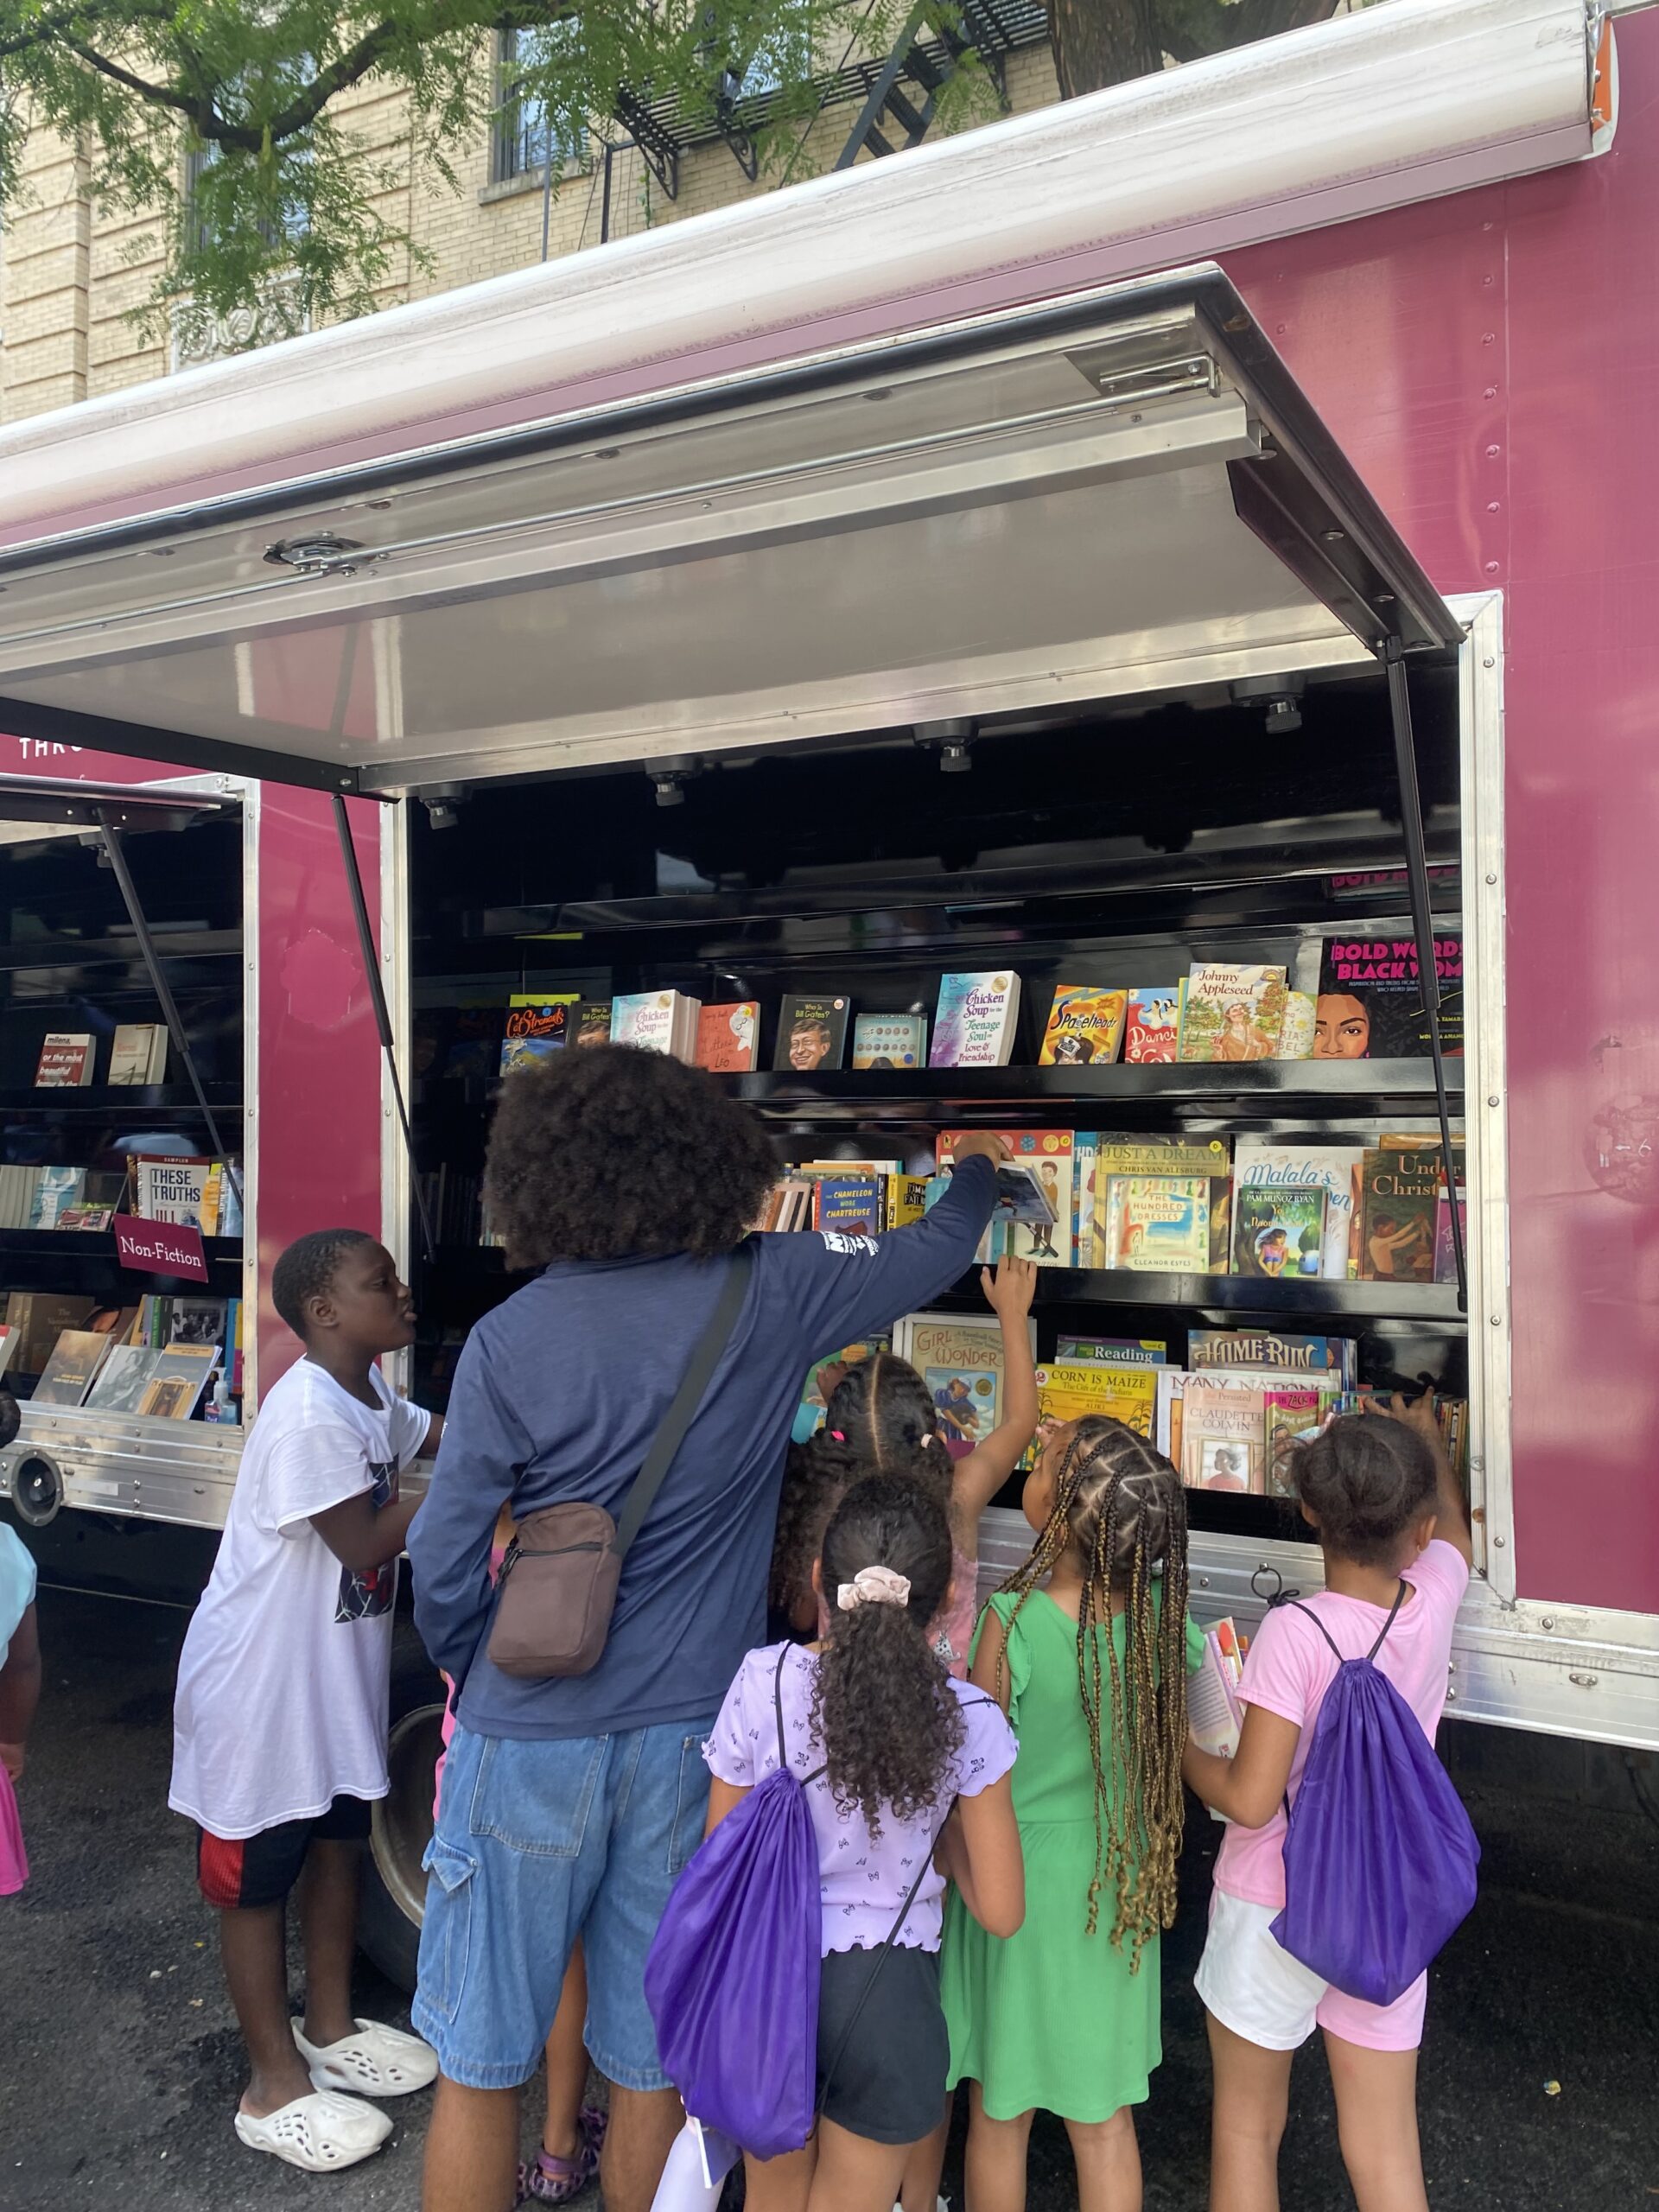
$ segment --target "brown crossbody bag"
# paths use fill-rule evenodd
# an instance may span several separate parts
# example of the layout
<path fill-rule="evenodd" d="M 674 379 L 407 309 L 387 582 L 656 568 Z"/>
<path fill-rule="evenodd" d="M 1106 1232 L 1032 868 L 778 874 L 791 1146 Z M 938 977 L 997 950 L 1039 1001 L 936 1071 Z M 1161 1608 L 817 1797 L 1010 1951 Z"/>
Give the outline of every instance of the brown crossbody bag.
<path fill-rule="evenodd" d="M 528 1515 L 518 1526 L 502 1563 L 487 1646 L 489 1661 L 503 1673 L 518 1679 L 543 1680 L 584 1675 L 596 1664 L 605 1649 L 625 1558 L 658 1494 L 727 1347 L 744 1300 L 753 1265 L 753 1249 L 747 1242 L 734 1252 L 721 1294 L 693 1352 L 686 1374 L 650 1446 L 617 1522 L 600 1505 L 584 1502 L 563 1503 Z"/>

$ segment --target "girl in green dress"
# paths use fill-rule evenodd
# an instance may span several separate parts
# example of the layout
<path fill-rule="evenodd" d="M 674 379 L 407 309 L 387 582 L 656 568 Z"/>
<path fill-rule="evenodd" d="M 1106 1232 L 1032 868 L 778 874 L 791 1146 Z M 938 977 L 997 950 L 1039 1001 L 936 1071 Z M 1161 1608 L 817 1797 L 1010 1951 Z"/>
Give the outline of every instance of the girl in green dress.
<path fill-rule="evenodd" d="M 1027 1866 L 1027 1919 L 1012 1938 L 989 1937 L 953 1895 L 947 1908 L 941 1971 L 951 2048 L 950 2082 L 971 2084 L 966 2185 L 970 2212 L 1024 2212 L 1028 2134 L 1034 2108 L 1051 2110 L 1065 2122 L 1077 2165 L 1080 2212 L 1140 2212 L 1142 2184 L 1131 2106 L 1145 2100 L 1160 2052 L 1160 1933 L 1173 1921 L 1184 1806 L 1180 1768 L 1187 1733 L 1185 1675 L 1201 1662 L 1202 1640 L 1188 1619 L 1185 1492 L 1171 1463 L 1124 1424 L 1092 1415 L 1047 1433 L 1022 1503 L 1039 1538 L 1027 1563 L 991 1601 L 982 1621 L 971 1678 L 1003 1704 L 1020 1743 L 1012 1787 Z"/>

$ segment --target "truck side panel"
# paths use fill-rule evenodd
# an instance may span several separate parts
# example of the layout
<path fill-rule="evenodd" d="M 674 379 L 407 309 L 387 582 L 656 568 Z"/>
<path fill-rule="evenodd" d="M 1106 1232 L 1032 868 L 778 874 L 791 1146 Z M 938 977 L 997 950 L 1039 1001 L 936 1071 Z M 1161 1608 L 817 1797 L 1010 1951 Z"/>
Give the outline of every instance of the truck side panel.
<path fill-rule="evenodd" d="M 1501 588 L 1505 595 L 1507 1060 L 1513 1326 L 1512 1453 L 1519 1595 L 1651 1613 L 1659 1608 L 1659 1505 L 1654 1419 L 1659 1346 L 1659 1019 L 1651 950 L 1659 940 L 1659 788 L 1653 736 L 1659 677 L 1653 518 L 1659 507 L 1659 282 L 1643 247 L 1659 213 L 1659 21 L 1641 16 L 1620 24 L 1622 132 L 1604 159 L 1231 256 L 1228 269 L 1306 389 L 1444 594 Z"/>

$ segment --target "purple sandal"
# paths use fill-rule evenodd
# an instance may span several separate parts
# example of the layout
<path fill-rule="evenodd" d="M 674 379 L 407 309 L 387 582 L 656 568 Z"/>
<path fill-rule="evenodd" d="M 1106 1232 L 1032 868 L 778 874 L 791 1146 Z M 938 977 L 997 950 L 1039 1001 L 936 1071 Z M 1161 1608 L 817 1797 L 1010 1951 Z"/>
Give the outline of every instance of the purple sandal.
<path fill-rule="evenodd" d="M 521 2163 L 518 2171 L 518 2204 L 562 2204 L 572 2201 L 582 2192 L 597 2175 L 608 2115 L 596 2107 L 583 2107 L 579 2116 L 579 2147 L 575 2158 L 556 2158 L 542 2147 L 533 2163 Z"/>

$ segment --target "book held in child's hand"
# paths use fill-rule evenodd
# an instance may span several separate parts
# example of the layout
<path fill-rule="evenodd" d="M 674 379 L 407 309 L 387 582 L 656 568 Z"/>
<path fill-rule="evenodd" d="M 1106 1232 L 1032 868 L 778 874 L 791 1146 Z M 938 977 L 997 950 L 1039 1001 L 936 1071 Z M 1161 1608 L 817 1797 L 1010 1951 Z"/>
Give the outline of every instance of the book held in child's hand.
<path fill-rule="evenodd" d="M 1123 1058 L 1125 1064 L 1171 1064 L 1176 1059 L 1179 1038 L 1179 986 L 1173 983 L 1166 986 L 1133 988 L 1127 994 Z"/>
<path fill-rule="evenodd" d="M 1191 969 L 1181 1015 L 1178 1057 L 1183 1062 L 1243 1063 L 1271 1058 L 1277 1046 L 1284 1017 L 1287 969 L 1283 965 L 1244 965 L 1200 963 Z"/>
<path fill-rule="evenodd" d="M 696 1064 L 714 1072 L 748 1072 L 755 1069 L 759 1034 L 759 1005 L 755 1001 L 702 1005 L 699 1019 Z"/>
<path fill-rule="evenodd" d="M 38 1061 L 35 1083 L 36 1087 L 86 1087 L 94 1078 L 94 1039 L 90 1033 L 50 1033 L 44 1039 Z"/>
<path fill-rule="evenodd" d="M 773 1066 L 777 1071 L 807 1074 L 841 1068 L 843 1063 L 850 1011 L 849 1000 L 843 995 L 796 995 L 785 997 L 780 1008 Z"/>
<path fill-rule="evenodd" d="M 995 1259 L 1006 1252 L 1039 1265 L 1065 1268 L 1072 1264 L 1071 1178 L 1073 1133 L 1068 1130 L 1018 1130 L 1001 1132 L 1012 1156 L 996 1168 L 998 1199 L 983 1256 Z M 963 1132 L 951 1131 L 939 1136 L 937 1157 L 942 1169 L 951 1165 Z"/>
<path fill-rule="evenodd" d="M 1020 979 L 1017 974 L 1005 970 L 997 972 L 947 975 L 942 978 L 929 1065 L 936 1068 L 1009 1065 L 1020 1003 Z"/>
<path fill-rule="evenodd" d="M 1238 1642 L 1230 1618 L 1205 1632 L 1204 1660 L 1198 1670 L 1187 1677 L 1187 1706 L 1189 1726 L 1199 1748 L 1210 1755 L 1230 1758 L 1236 1754 L 1243 1723 L 1243 1708 L 1236 1694 L 1238 1678 L 1230 1652 L 1236 1653 Z"/>
<path fill-rule="evenodd" d="M 1124 1027 L 1127 998 L 1126 991 L 1062 983 L 1056 986 L 1052 1005 L 1039 1057 L 1040 1064 L 1066 1066 L 1107 1065 L 1116 1061 Z"/>
<path fill-rule="evenodd" d="M 913 1014 L 888 1014 L 867 1013 L 855 1018 L 853 1034 L 852 1066 L 856 1071 L 918 1068 L 924 1064 L 927 1027 L 925 1016 Z"/>

